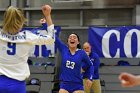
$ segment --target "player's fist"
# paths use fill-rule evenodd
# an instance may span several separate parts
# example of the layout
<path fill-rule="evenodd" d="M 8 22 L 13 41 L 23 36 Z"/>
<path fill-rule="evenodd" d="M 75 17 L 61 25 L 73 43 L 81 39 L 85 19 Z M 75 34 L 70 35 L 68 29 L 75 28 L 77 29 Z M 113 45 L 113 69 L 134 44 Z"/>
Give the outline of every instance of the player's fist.
<path fill-rule="evenodd" d="M 42 11 L 45 17 L 46 15 L 46 17 L 49 16 L 50 16 L 51 12 L 51 7 L 49 5 L 45 5 L 43 6 L 42 7 Z"/>
<path fill-rule="evenodd" d="M 123 87 L 132 87 L 138 85 L 138 81 L 140 81 L 136 78 L 138 77 L 133 75 L 134 74 L 126 73 L 121 73 L 119 76 L 119 78 Z"/>
<path fill-rule="evenodd" d="M 40 24 L 46 23 L 46 22 L 45 18 L 41 18 L 43 19 L 40 19 Z"/>

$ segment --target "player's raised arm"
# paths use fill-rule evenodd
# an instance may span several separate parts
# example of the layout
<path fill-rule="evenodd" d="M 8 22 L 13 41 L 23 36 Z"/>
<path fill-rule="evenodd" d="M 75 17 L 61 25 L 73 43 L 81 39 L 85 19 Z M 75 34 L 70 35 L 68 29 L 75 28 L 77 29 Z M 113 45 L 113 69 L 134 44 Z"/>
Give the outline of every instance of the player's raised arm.
<path fill-rule="evenodd" d="M 51 7 L 49 5 L 45 5 L 43 6 L 42 7 L 42 11 L 45 17 L 46 21 L 48 25 L 49 26 L 53 24 L 51 16 Z"/>

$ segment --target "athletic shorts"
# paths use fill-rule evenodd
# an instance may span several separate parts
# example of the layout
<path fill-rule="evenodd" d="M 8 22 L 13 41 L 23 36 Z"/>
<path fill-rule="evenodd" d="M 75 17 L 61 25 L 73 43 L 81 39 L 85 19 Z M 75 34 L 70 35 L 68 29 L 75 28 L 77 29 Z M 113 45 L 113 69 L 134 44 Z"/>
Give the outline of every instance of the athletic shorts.
<path fill-rule="evenodd" d="M 61 82 L 60 85 L 60 89 L 64 89 L 68 91 L 69 93 L 73 93 L 75 91 L 79 90 L 83 90 L 84 92 L 84 89 L 83 84 L 77 83 L 65 82 Z"/>
<path fill-rule="evenodd" d="M 3 75 L 0 75 L 0 93 L 26 93 L 26 85 L 25 81 L 20 81 L 13 79 L 7 77 Z"/>

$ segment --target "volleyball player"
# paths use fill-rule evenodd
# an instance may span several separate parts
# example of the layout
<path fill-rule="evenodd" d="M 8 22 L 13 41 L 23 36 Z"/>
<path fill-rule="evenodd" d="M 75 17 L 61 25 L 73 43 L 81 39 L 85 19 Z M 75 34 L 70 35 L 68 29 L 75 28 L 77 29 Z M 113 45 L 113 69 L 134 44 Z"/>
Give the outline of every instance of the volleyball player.
<path fill-rule="evenodd" d="M 27 60 L 30 54 L 30 49 L 31 51 L 35 44 L 36 45 L 40 45 L 45 44 L 48 46 L 53 44 L 54 42 L 53 36 L 54 26 L 51 19 L 51 8 L 49 5 L 46 5 L 42 6 L 42 11 L 46 19 L 48 26 L 48 35 L 40 36 L 38 36 L 34 34 L 29 31 L 22 31 L 21 33 L 21 30 L 26 20 L 23 13 L 20 9 L 17 8 L 12 6 L 8 7 L 5 13 L 4 14 L 4 18 L 3 22 L 2 29 L 0 29 L 0 93 L 26 93 L 26 90 L 25 79 L 29 77 L 30 73 L 29 68 L 27 62 Z"/>
<path fill-rule="evenodd" d="M 89 87 L 91 87 L 92 81 L 92 77 L 93 73 L 92 70 L 94 69 L 92 65 L 92 63 L 87 55 L 85 51 L 80 49 L 80 40 L 78 35 L 74 33 L 73 33 L 71 34 L 70 34 L 67 40 L 67 44 L 69 45 L 64 44 L 57 36 L 56 39 L 56 43 L 55 43 L 59 50 L 61 54 L 62 60 L 61 64 L 60 79 L 61 83 L 60 81 L 60 88 L 59 93 L 84 93 L 83 81 L 81 75 L 81 71 L 83 61 L 85 64 L 89 69 L 87 69 L 89 72 L 88 78 L 86 82 L 86 85 Z"/>
<path fill-rule="evenodd" d="M 86 82 L 86 84 L 89 88 L 90 86 L 91 88 L 92 80 L 93 77 L 92 77 L 94 68 L 92 63 L 84 50 L 81 50 L 80 41 L 79 36 L 75 33 L 71 33 L 73 34 L 70 34 L 67 40 L 67 44 L 69 45 L 64 44 L 56 35 L 56 39 L 55 43 L 61 54 L 62 60 L 61 64 L 60 79 L 60 88 L 59 93 L 84 93 L 83 81 L 82 78 L 81 73 L 82 63 L 84 62 L 87 67 L 88 67 L 87 71 L 89 72 L 88 75 Z M 42 24 L 44 24 L 46 20 L 45 19 L 41 19 L 40 22 Z"/>

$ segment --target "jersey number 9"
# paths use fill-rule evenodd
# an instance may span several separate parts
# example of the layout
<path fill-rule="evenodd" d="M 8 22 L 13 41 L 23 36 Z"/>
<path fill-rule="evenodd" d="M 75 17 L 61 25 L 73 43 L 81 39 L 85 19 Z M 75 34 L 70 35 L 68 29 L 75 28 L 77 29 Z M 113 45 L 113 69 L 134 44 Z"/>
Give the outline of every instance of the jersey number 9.
<path fill-rule="evenodd" d="M 10 55 L 15 55 L 16 53 L 16 43 L 12 43 L 8 42 L 7 45 L 9 49 L 7 50 L 7 54 Z"/>

